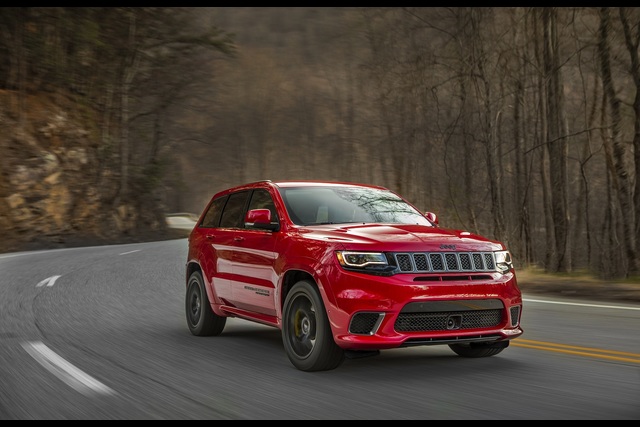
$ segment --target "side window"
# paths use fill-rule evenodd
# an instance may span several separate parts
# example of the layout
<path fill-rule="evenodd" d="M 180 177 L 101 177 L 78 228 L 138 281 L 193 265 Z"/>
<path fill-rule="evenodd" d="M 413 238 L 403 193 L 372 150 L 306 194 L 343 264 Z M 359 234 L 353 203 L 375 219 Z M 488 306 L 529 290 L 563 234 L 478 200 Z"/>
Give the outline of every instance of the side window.
<path fill-rule="evenodd" d="M 244 224 L 243 223 L 246 203 L 250 193 L 249 191 L 241 191 L 230 195 L 225 207 L 224 208 L 220 222 L 220 227 L 227 228 L 243 228 Z"/>
<path fill-rule="evenodd" d="M 202 222 L 200 226 L 210 228 L 217 227 L 219 223 L 222 211 L 223 208 L 228 197 L 222 197 L 213 201 L 210 206 L 204 217 Z"/>
<path fill-rule="evenodd" d="M 262 189 L 258 189 L 253 191 L 253 192 L 248 210 L 255 209 L 269 209 L 271 212 L 271 223 L 278 223 L 279 221 L 274 202 L 270 194 L 267 190 Z"/>

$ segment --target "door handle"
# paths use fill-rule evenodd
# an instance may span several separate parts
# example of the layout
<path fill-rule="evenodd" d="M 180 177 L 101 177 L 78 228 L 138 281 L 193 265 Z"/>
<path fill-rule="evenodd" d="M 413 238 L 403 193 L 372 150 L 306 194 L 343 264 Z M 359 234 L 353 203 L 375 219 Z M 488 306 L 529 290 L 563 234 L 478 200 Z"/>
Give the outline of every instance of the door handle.
<path fill-rule="evenodd" d="M 207 236 L 206 234 L 206 238 L 209 240 L 211 240 L 215 239 L 215 235 L 208 234 Z"/>
<path fill-rule="evenodd" d="M 239 242 L 244 240 L 244 238 L 240 236 L 236 236 L 235 238 L 234 236 L 234 241 L 238 241 Z"/>

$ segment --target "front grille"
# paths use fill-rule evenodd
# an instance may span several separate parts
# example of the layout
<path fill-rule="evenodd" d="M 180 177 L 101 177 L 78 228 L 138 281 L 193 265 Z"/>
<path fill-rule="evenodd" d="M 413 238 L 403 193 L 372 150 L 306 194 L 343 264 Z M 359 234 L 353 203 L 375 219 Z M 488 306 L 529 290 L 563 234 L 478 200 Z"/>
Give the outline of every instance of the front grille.
<path fill-rule="evenodd" d="M 410 253 L 396 253 L 392 254 L 394 260 L 402 273 L 443 272 L 479 272 L 496 271 L 494 256 L 492 252 L 442 252 L 416 253 L 412 252 Z"/>
<path fill-rule="evenodd" d="M 502 322 L 504 306 L 500 300 L 492 299 L 488 300 L 469 300 L 424 302 L 407 304 L 397 318 L 394 327 L 397 332 L 421 332 L 455 330 L 465 330 L 479 328 L 490 328 L 499 326 Z"/>
<path fill-rule="evenodd" d="M 479 328 L 495 327 L 499 325 L 502 317 L 502 310 L 486 310 L 479 312 L 459 312 L 437 313 L 412 313 L 400 314 L 395 324 L 395 329 L 400 332 L 408 332 L 439 331 L 448 330 L 448 319 L 453 315 L 458 315 L 462 316 L 461 324 L 457 330 L 461 330 Z"/>

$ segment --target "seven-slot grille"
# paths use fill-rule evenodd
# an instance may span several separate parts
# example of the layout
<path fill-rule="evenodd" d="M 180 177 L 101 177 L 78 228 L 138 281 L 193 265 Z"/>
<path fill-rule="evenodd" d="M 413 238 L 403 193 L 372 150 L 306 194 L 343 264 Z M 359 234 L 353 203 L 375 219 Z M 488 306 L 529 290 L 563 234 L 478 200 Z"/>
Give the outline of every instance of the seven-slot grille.
<path fill-rule="evenodd" d="M 421 253 L 413 252 L 411 253 L 394 253 L 393 257 L 402 273 L 423 272 L 484 272 L 496 270 L 494 256 L 492 252 L 429 252 Z"/>

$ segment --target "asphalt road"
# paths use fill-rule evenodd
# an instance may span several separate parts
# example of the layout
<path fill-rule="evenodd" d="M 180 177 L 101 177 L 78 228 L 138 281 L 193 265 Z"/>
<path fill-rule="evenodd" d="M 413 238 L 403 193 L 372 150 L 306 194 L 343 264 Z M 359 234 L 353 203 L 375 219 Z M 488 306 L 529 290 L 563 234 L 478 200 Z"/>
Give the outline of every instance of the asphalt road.
<path fill-rule="evenodd" d="M 463 359 L 446 347 L 419 347 L 384 351 L 377 357 L 349 360 L 336 370 L 309 374 L 295 369 L 286 358 L 278 330 L 232 318 L 221 336 L 201 338 L 190 335 L 184 319 L 184 262 L 186 258 L 186 238 L 160 242 L 0 254 L 0 419 L 5 420 L 225 420 L 313 420 L 402 420 L 431 419 L 490 420 L 496 419 L 640 420 L 640 305 L 525 294 L 522 325 L 525 333 L 497 356 L 483 359 Z"/>

